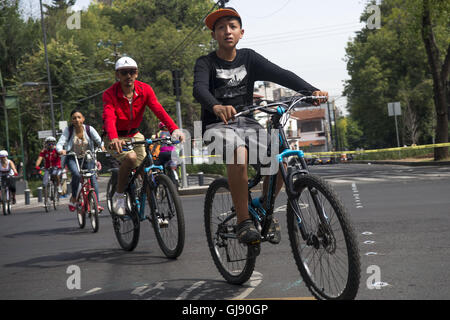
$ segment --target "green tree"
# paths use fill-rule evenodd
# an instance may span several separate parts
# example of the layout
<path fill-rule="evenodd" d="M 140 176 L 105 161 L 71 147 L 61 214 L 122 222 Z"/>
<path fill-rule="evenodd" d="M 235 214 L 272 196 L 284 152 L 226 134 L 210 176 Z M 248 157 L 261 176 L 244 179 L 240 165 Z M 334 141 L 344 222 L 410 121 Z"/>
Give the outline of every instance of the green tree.
<path fill-rule="evenodd" d="M 420 12 L 422 1 L 385 0 L 380 3 L 382 22 L 382 28 L 373 30 L 365 28 L 359 32 L 356 38 L 347 44 L 347 66 L 351 79 L 347 82 L 344 94 L 348 96 L 350 114 L 363 131 L 364 147 L 377 148 L 392 146 L 396 144 L 394 120 L 387 115 L 387 102 L 400 101 L 402 105 L 402 117 L 399 117 L 402 143 L 430 143 L 434 120 L 433 113 L 433 93 L 430 89 L 430 82 L 432 78 L 427 58 L 427 53 L 421 35 Z M 446 47 L 448 43 L 448 12 L 432 13 L 439 31 L 439 40 L 435 43 L 439 48 Z M 366 21 L 370 14 L 365 12 L 361 17 L 361 21 Z M 447 14 L 447 21 L 443 18 Z"/>
<path fill-rule="evenodd" d="M 433 81 L 433 88 L 436 113 L 436 143 L 444 143 L 448 142 L 449 132 L 448 121 L 449 111 L 448 98 L 450 87 L 450 81 L 449 77 L 450 73 L 450 14 L 450 3 L 447 1 L 442 1 L 422 0 L 422 16 L 421 31 L 422 37 L 426 50 L 431 74 Z M 441 160 L 448 157 L 448 148 L 435 148 L 435 160 Z M 441 39 L 438 39 L 437 32 L 444 41 L 443 45 L 439 43 Z"/>
<path fill-rule="evenodd" d="M 17 84 L 19 101 L 20 105 L 24 136 L 24 140 L 25 158 L 28 159 L 27 164 L 27 171 L 31 172 L 35 160 L 42 145 L 38 140 L 37 131 L 42 130 L 47 130 L 51 128 L 51 121 L 50 108 L 48 105 L 48 100 L 47 85 L 29 88 L 25 87 L 21 87 L 21 83 L 33 81 L 46 83 L 47 79 L 44 54 L 44 48 L 41 43 L 38 50 L 31 54 L 25 56 L 16 73 L 13 80 Z M 83 97 L 88 87 L 83 83 L 76 80 L 79 72 L 86 72 L 84 65 L 86 59 L 78 49 L 72 42 L 63 43 L 59 43 L 52 39 L 48 44 L 48 55 L 50 67 L 52 83 L 52 89 L 55 103 L 59 102 L 63 103 L 64 109 L 63 119 L 67 119 L 70 111 L 76 104 L 73 102 Z M 59 111 L 54 104 L 55 119 L 58 120 Z M 11 131 L 18 130 L 13 127 Z"/>

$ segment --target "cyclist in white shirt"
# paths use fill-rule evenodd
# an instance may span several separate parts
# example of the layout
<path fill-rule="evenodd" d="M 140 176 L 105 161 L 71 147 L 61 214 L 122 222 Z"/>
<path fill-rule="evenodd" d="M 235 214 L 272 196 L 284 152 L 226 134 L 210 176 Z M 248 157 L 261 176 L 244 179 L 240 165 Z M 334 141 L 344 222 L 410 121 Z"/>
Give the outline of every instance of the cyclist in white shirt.
<path fill-rule="evenodd" d="M 15 205 L 16 201 L 15 197 L 16 191 L 14 176 L 17 176 L 18 174 L 16 167 L 13 161 L 9 159 L 8 158 L 8 152 L 5 150 L 1 150 L 0 153 L 0 172 L 5 172 L 9 175 L 7 175 L 7 180 L 8 186 L 10 190 L 12 198 L 12 203 Z"/>

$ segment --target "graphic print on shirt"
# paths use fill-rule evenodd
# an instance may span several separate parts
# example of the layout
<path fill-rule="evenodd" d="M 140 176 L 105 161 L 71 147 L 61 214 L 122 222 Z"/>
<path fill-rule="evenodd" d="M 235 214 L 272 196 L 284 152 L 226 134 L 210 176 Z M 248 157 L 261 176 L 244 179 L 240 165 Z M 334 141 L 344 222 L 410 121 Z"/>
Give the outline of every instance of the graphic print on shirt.
<path fill-rule="evenodd" d="M 234 98 L 238 96 L 242 96 L 246 94 L 247 88 L 247 71 L 245 65 L 240 66 L 240 67 L 232 69 L 222 69 L 216 68 L 216 78 L 220 85 L 216 88 L 215 93 L 215 97 L 219 99 L 227 99 Z"/>

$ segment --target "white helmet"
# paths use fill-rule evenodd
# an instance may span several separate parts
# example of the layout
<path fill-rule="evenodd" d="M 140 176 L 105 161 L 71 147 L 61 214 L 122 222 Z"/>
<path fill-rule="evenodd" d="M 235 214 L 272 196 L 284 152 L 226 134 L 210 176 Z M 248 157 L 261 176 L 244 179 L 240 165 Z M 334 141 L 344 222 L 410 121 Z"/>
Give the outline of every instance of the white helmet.
<path fill-rule="evenodd" d="M 8 156 L 8 152 L 5 150 L 1 150 L 0 153 L 0 157 L 7 157 Z"/>
<path fill-rule="evenodd" d="M 45 143 L 52 142 L 56 142 L 56 139 L 52 136 L 48 136 L 50 137 L 45 138 Z"/>
<path fill-rule="evenodd" d="M 137 69 L 137 63 L 132 58 L 128 57 L 120 57 L 122 58 L 118 59 L 115 65 L 115 69 L 116 71 L 120 69 Z"/>

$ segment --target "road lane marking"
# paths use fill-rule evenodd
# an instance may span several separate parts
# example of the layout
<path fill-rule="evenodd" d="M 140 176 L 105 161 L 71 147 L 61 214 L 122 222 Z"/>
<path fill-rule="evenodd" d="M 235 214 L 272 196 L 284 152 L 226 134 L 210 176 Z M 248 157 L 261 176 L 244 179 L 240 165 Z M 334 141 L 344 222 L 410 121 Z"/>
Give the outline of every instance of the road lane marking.
<path fill-rule="evenodd" d="M 182 300 L 186 299 L 189 294 L 193 291 L 201 286 L 207 282 L 205 281 L 199 281 L 195 283 L 191 286 L 191 287 L 182 292 L 182 294 L 177 297 L 176 300 Z"/>
<path fill-rule="evenodd" d="M 262 281 L 263 278 L 261 273 L 254 271 L 249 281 L 249 288 L 248 288 L 238 296 L 234 298 L 230 299 L 233 300 L 242 300 L 246 298 Z"/>
<path fill-rule="evenodd" d="M 85 294 L 89 294 L 100 291 L 101 290 L 103 289 L 99 287 L 96 288 L 94 288 L 89 290 L 85 292 Z"/>

